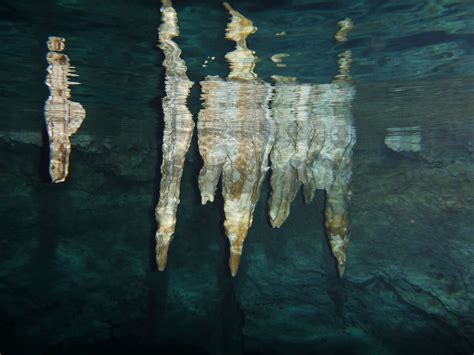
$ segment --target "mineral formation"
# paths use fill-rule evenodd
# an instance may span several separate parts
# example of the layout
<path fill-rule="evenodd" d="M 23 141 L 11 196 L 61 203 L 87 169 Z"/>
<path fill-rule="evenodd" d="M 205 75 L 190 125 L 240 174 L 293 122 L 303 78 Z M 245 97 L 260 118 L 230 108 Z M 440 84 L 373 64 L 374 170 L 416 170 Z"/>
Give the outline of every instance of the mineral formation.
<path fill-rule="evenodd" d="M 355 133 L 352 123 L 351 106 L 355 91 L 349 74 L 351 62 L 351 51 L 345 51 L 339 57 L 339 73 L 331 84 L 296 84 L 296 80 L 278 76 L 271 77 L 276 81 L 274 98 L 272 104 L 272 114 L 276 123 L 276 139 L 270 155 L 272 174 L 271 181 L 272 191 L 269 203 L 270 221 L 273 227 L 280 227 L 288 217 L 291 205 L 301 184 L 308 204 L 313 198 L 316 189 L 326 190 L 325 225 L 332 251 L 337 260 L 339 276 L 344 273 L 348 240 L 348 220 L 347 215 L 350 183 L 352 171 L 352 148 L 355 143 Z M 345 29 L 344 38 L 351 20 L 347 19 L 338 23 Z"/>
<path fill-rule="evenodd" d="M 311 202 L 316 189 L 326 190 L 325 224 L 332 251 L 338 262 L 339 275 L 343 275 L 348 241 L 348 225 L 347 214 L 352 165 L 352 148 L 355 142 L 355 133 L 352 123 L 351 106 L 355 90 L 351 84 L 343 81 L 337 81 L 331 84 L 295 84 L 277 83 L 272 108 L 272 114 L 276 123 L 276 139 L 270 155 L 272 173 L 271 180 L 272 191 L 269 203 L 270 221 L 273 227 L 280 227 L 288 217 L 291 205 L 301 184 L 305 184 L 303 188 L 306 202 Z"/>
<path fill-rule="evenodd" d="M 226 38 L 237 43 L 236 49 L 225 56 L 230 65 L 230 72 L 227 82 L 216 76 L 208 76 L 202 83 L 202 96 L 204 107 L 199 114 L 198 125 L 199 148 L 204 164 L 199 176 L 199 185 L 203 204 L 214 200 L 217 183 L 222 175 L 222 190 L 225 216 L 224 227 L 230 243 L 230 254 L 229 265 L 232 276 L 236 275 L 238 269 L 244 241 L 252 223 L 253 213 L 259 197 L 261 185 L 268 167 L 268 158 L 274 139 L 274 123 L 268 106 L 272 96 L 272 87 L 258 79 L 253 70 L 256 60 L 254 53 L 246 47 L 246 37 L 255 32 L 256 28 L 251 21 L 225 3 L 223 4 L 233 17 L 226 30 Z"/>
<path fill-rule="evenodd" d="M 75 73 L 75 68 L 71 66 L 70 61 L 67 55 L 61 53 L 65 48 L 66 39 L 59 37 L 49 37 L 47 44 L 49 51 L 47 55 L 47 61 L 49 65 L 47 71 L 46 85 L 49 87 L 50 94 L 45 104 L 44 112 L 49 140 L 50 156 L 49 170 L 52 181 L 56 183 L 65 182 L 69 169 L 69 160 L 71 149 L 70 136 L 76 132 L 81 125 L 86 115 L 85 111 L 81 104 L 70 100 L 71 96 L 70 85 L 79 84 L 78 82 L 69 81 L 69 77 L 77 76 Z"/>
<path fill-rule="evenodd" d="M 305 170 L 308 142 L 309 126 L 310 122 L 309 117 L 311 107 L 309 101 L 311 97 L 312 85 L 308 84 L 297 84 L 287 83 L 286 78 L 274 77 L 276 81 L 274 98 L 272 104 L 272 113 L 276 126 L 276 133 L 275 142 L 270 155 L 272 173 L 271 178 L 272 191 L 269 202 L 269 211 L 270 221 L 273 227 L 280 227 L 287 218 L 290 211 L 290 206 L 304 179 L 298 179 L 298 172 L 305 178 L 304 168 Z"/>
<path fill-rule="evenodd" d="M 165 81 L 166 95 L 163 99 L 162 104 L 165 124 L 162 149 L 163 155 L 161 170 L 160 195 L 155 212 L 158 228 L 156 235 L 156 261 L 160 271 L 165 269 L 169 245 L 175 232 L 177 206 L 179 205 L 180 185 L 185 160 L 185 156 L 190 144 L 195 124 L 191 114 L 186 105 L 188 95 L 193 84 L 186 75 L 187 68 L 184 60 L 180 58 L 181 50 L 172 39 L 180 34 L 177 22 L 177 15 L 170 0 L 163 0 L 161 9 L 162 17 L 162 23 L 159 29 L 159 47 L 164 51 L 164 60 L 163 65 L 166 71 L 166 77 Z"/>
<path fill-rule="evenodd" d="M 350 185 L 352 174 L 352 149 L 356 140 L 355 130 L 353 125 L 351 107 L 355 92 L 354 88 L 349 82 L 337 82 L 330 84 L 323 84 L 315 86 L 312 96 L 313 107 L 312 112 L 313 126 L 317 128 L 310 145 L 307 163 L 307 175 L 304 188 L 305 202 L 310 202 L 313 198 L 315 189 L 326 190 L 325 223 L 326 233 L 329 239 L 332 252 L 337 261 L 338 271 L 340 276 L 344 274 L 346 259 L 346 252 L 349 240 L 348 227 L 348 206 L 350 195 Z"/>

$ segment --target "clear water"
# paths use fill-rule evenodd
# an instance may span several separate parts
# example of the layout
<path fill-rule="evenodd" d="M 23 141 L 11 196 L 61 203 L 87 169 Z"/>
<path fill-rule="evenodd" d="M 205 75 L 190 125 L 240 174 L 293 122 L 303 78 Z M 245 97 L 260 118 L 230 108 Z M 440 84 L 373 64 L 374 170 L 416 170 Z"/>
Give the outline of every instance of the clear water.
<path fill-rule="evenodd" d="M 336 73 L 336 54 L 347 47 L 353 51 L 353 76 L 357 91 L 353 109 L 357 131 L 350 212 L 351 240 L 345 277 L 339 280 L 324 234 L 323 219 L 324 196 L 320 192 L 311 205 L 305 206 L 301 195 L 296 198 L 289 218 L 280 229 L 270 229 L 267 216 L 268 180 L 264 185 L 237 277 L 230 278 L 227 263 L 228 243 L 223 231 L 222 199 L 201 207 L 196 177 L 202 165 L 194 136 L 183 176 L 177 228 L 165 273 L 158 273 L 154 264 L 154 207 L 158 198 L 161 156 L 163 78 L 162 53 L 155 47 L 160 20 L 159 1 L 1 0 L 0 5 L 0 106 L 3 112 L 0 121 L 0 354 L 153 354 L 471 354 L 474 350 L 473 154 L 474 150 L 474 3 L 470 1 L 319 1 L 315 0 L 243 1 L 231 3 L 260 29 L 247 42 L 261 59 L 255 71 L 267 82 L 272 74 L 297 76 L 300 82 L 327 83 Z M 67 53 L 76 67 L 82 85 L 73 89 L 73 99 L 82 103 L 88 116 L 73 139 L 70 174 L 65 184 L 48 183 L 48 151 L 43 112 L 45 98 L 46 40 L 50 34 L 67 37 Z M 234 45 L 223 38 L 228 16 L 219 1 L 175 1 L 181 32 L 179 39 L 191 81 L 199 82 L 207 75 L 227 75 L 228 69 L 223 57 Z M 422 151 L 395 153 L 383 144 L 387 128 L 420 126 Z M 356 25 L 346 45 L 334 44 L 335 22 L 349 16 Z M 195 119 L 200 108 L 199 85 L 195 85 L 188 103 Z M 282 52 L 289 53 L 285 68 L 276 68 L 269 57 Z M 216 56 L 203 68 L 206 58 Z M 287 36 L 274 36 L 284 30 Z"/>

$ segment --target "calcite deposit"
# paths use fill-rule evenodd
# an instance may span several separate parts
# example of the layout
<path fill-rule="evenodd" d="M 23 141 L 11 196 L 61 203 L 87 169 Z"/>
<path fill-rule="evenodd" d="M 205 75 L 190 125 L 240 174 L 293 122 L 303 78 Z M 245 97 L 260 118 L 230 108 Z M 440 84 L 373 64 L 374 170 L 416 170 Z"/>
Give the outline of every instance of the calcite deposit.
<path fill-rule="evenodd" d="M 290 206 L 304 179 L 298 179 L 298 168 L 301 176 L 305 177 L 304 169 L 306 162 L 306 155 L 308 143 L 308 139 L 304 139 L 304 135 L 309 133 L 308 127 L 310 123 L 309 116 L 311 107 L 309 101 L 311 97 L 312 84 L 297 84 L 287 83 L 287 78 L 273 77 L 276 81 L 274 98 L 272 104 L 272 114 L 276 124 L 276 133 L 275 142 L 270 155 L 272 173 L 271 178 L 272 193 L 269 202 L 269 211 L 270 221 L 273 227 L 280 227 L 287 218 L 290 211 Z"/>
<path fill-rule="evenodd" d="M 314 93 L 313 106 L 313 115 L 318 125 L 318 129 L 324 138 L 321 148 L 308 172 L 308 180 L 304 188 L 305 198 L 308 203 L 312 199 L 315 189 L 322 189 L 326 191 L 325 219 L 325 226 L 332 253 L 336 259 L 339 277 L 344 274 L 346 262 L 346 253 L 349 241 L 348 207 L 350 196 L 350 184 L 352 177 L 352 150 L 356 140 L 356 136 L 351 109 L 355 91 L 350 75 L 350 69 L 352 61 L 351 50 L 346 50 L 338 56 L 339 72 L 335 77 L 332 84 L 318 85 Z M 347 32 L 353 28 L 350 18 L 338 23 L 341 28 L 335 35 L 335 39 L 343 42 L 347 40 Z M 318 144 L 323 140 L 318 138 Z"/>
<path fill-rule="evenodd" d="M 69 81 L 69 77 L 77 76 L 75 73 L 75 68 L 71 66 L 70 61 L 67 55 L 61 53 L 65 48 L 66 39 L 59 37 L 49 37 L 47 44 L 49 51 L 47 55 L 47 61 L 49 65 L 47 71 L 46 85 L 49 87 L 50 94 L 45 104 L 44 110 L 45 118 L 49 140 L 50 156 L 49 170 L 52 181 L 56 183 L 65 182 L 69 169 L 69 159 L 71 151 L 71 147 L 70 136 L 76 132 L 81 125 L 86 116 L 86 112 L 80 103 L 76 102 L 70 100 L 71 94 L 70 85 L 79 84 L 78 82 Z"/>
<path fill-rule="evenodd" d="M 295 84 L 277 83 L 272 108 L 272 114 L 276 123 L 276 140 L 270 156 L 272 173 L 271 180 L 272 192 L 269 203 L 269 211 L 270 221 L 273 227 L 280 227 L 288 217 L 291 204 L 302 183 L 306 202 L 311 202 L 316 189 L 325 190 L 327 195 L 325 212 L 326 218 L 325 224 L 332 251 L 338 262 L 339 274 L 343 275 L 348 241 L 348 225 L 347 214 L 352 165 L 352 148 L 355 143 L 355 131 L 353 127 L 351 108 L 355 90 L 350 83 L 339 81 L 329 84 Z"/>
<path fill-rule="evenodd" d="M 199 114 L 198 126 L 199 148 L 204 164 L 199 176 L 199 185 L 203 204 L 214 200 L 217 183 L 222 175 L 222 189 L 225 217 L 224 225 L 226 234 L 230 242 L 230 254 L 229 265 L 232 276 L 236 275 L 238 269 L 244 241 L 252 223 L 253 213 L 259 197 L 261 185 L 268 167 L 268 157 L 274 141 L 274 123 L 270 115 L 269 103 L 272 97 L 272 86 L 257 79 L 253 70 L 256 60 L 254 53 L 246 47 L 246 37 L 256 31 L 251 21 L 225 3 L 224 5 L 233 17 L 226 30 L 226 38 L 237 43 L 236 50 L 225 56 L 230 65 L 230 73 L 227 81 L 215 76 L 208 76 L 202 83 L 202 96 L 204 107 Z"/>
<path fill-rule="evenodd" d="M 351 84 L 345 82 L 329 84 L 324 84 L 316 86 L 313 95 L 313 118 L 316 123 L 317 132 L 309 149 L 308 159 L 307 180 L 304 187 L 305 202 L 310 202 L 313 198 L 315 189 L 326 190 L 325 223 L 326 233 L 329 240 L 332 252 L 337 261 L 338 270 L 340 277 L 344 273 L 346 261 L 346 252 L 349 240 L 348 225 L 348 206 L 350 195 L 350 184 L 352 176 L 352 151 L 356 138 L 351 109 L 352 103 L 355 93 L 355 89 Z"/>
<path fill-rule="evenodd" d="M 179 31 L 176 11 L 173 9 L 171 1 L 163 0 L 161 9 L 162 17 L 162 23 L 159 29 L 159 46 L 164 52 L 164 60 L 163 65 L 166 70 L 166 95 L 163 99 L 162 103 L 165 125 L 163 139 L 163 158 L 161 168 L 160 197 L 155 211 L 158 228 L 156 235 L 156 260 L 159 270 L 164 270 L 167 260 L 168 249 L 175 231 L 177 207 L 180 201 L 180 184 L 185 160 L 185 156 L 190 144 L 195 124 L 191 114 L 186 105 L 186 101 L 193 83 L 188 78 L 186 74 L 187 68 L 184 60 L 180 58 L 181 50 L 172 39 L 179 35 Z"/>
<path fill-rule="evenodd" d="M 352 148 L 355 143 L 355 133 L 352 120 L 351 107 L 355 90 L 350 80 L 351 51 L 345 51 L 339 57 L 339 71 L 332 84 L 296 84 L 294 78 L 289 79 L 279 76 L 272 76 L 276 82 L 274 99 L 272 103 L 272 114 L 276 123 L 276 139 L 270 155 L 272 174 L 271 180 L 272 192 L 269 202 L 270 221 L 273 227 L 280 227 L 289 216 L 290 206 L 302 183 L 306 202 L 309 203 L 313 198 L 316 189 L 326 190 L 325 225 L 332 251 L 337 260 L 339 275 L 344 273 L 348 240 L 348 220 L 347 215 L 350 192 L 349 188 L 352 172 Z M 346 32 L 351 20 L 347 19 L 338 23 Z M 341 35 L 341 30 L 336 35 L 337 40 Z"/>

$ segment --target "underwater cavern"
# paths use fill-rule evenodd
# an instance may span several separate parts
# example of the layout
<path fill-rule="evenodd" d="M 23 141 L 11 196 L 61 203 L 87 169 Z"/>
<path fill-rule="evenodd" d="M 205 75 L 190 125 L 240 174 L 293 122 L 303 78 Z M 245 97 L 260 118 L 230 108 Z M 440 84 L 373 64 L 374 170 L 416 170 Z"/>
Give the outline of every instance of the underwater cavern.
<path fill-rule="evenodd" d="M 387 354 L 470 354 L 474 352 L 474 2 L 459 0 L 333 0 L 266 0 L 258 1 L 122 0 L 95 2 L 89 0 L 0 1 L 0 22 L 4 51 L 0 52 L 2 120 L 0 131 L 1 226 L 0 291 L 0 354 Z"/>

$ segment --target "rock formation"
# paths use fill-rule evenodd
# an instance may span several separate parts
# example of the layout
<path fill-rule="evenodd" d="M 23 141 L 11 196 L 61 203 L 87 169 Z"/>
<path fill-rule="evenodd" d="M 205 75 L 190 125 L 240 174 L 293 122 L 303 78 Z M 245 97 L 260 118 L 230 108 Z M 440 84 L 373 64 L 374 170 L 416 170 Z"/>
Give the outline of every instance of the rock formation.
<path fill-rule="evenodd" d="M 337 82 L 330 84 L 293 84 L 277 83 L 272 108 L 272 114 L 276 122 L 276 140 L 270 156 L 272 173 L 271 180 L 272 192 L 269 203 L 270 220 L 273 227 L 280 227 L 288 217 L 291 205 L 301 184 L 304 184 L 305 202 L 310 203 L 317 188 L 327 192 L 326 208 L 326 231 L 334 254 L 337 260 L 340 275 L 344 273 L 345 256 L 348 240 L 348 227 L 347 214 L 352 161 L 352 148 L 355 143 L 355 133 L 352 123 L 351 106 L 355 91 L 353 86 L 346 82 Z"/>
<path fill-rule="evenodd" d="M 202 96 L 204 107 L 199 114 L 198 126 L 199 148 L 204 164 L 199 176 L 199 185 L 203 204 L 214 199 L 217 184 L 222 174 L 222 193 L 224 198 L 225 230 L 230 243 L 230 257 L 229 264 L 232 275 L 236 275 L 238 269 L 244 241 L 252 223 L 253 213 L 258 200 L 262 181 L 268 168 L 268 156 L 274 141 L 274 125 L 268 104 L 272 96 L 272 86 L 257 79 L 253 70 L 256 60 L 254 53 L 246 47 L 246 37 L 255 32 L 256 28 L 251 21 L 225 3 L 223 4 L 233 17 L 226 30 L 226 38 L 237 43 L 236 49 L 225 56 L 230 65 L 230 71 L 227 82 L 216 76 L 208 76 L 202 83 Z"/>
<path fill-rule="evenodd" d="M 347 215 L 352 162 L 352 148 L 355 143 L 355 133 L 352 123 L 351 106 L 355 90 L 350 81 L 351 51 L 345 51 L 339 57 L 339 73 L 332 84 L 296 84 L 294 78 L 272 76 L 276 82 L 274 99 L 272 105 L 272 114 L 276 123 L 276 139 L 270 155 L 272 174 L 271 180 L 272 192 L 269 202 L 269 210 L 270 220 L 273 227 L 280 227 L 288 217 L 291 205 L 301 184 L 304 184 L 305 201 L 309 203 L 313 198 L 316 189 L 326 190 L 325 224 L 332 251 L 337 260 L 339 275 L 344 273 L 348 235 L 348 222 Z M 341 30 L 335 35 L 346 39 L 348 24 L 352 27 L 350 19 L 339 22 Z"/>
<path fill-rule="evenodd" d="M 333 255 L 337 260 L 338 271 L 340 276 L 344 274 L 346 259 L 346 252 L 349 240 L 348 229 L 348 206 L 350 194 L 349 187 L 352 175 L 352 149 L 356 140 L 355 130 L 353 126 L 351 107 L 355 92 L 355 88 L 350 84 L 345 82 L 318 85 L 314 88 L 312 117 L 317 128 L 310 146 L 307 163 L 307 175 L 304 190 L 305 200 L 308 204 L 313 198 L 315 189 L 326 190 L 325 223 L 326 233 L 328 237 Z"/>
<path fill-rule="evenodd" d="M 44 113 L 49 139 L 50 157 L 49 170 L 52 181 L 56 183 L 65 182 L 69 169 L 69 160 L 71 149 L 70 136 L 76 132 L 81 125 L 87 114 L 81 104 L 70 100 L 71 94 L 69 85 L 80 84 L 76 82 L 69 81 L 69 77 L 76 76 L 74 67 L 70 65 L 70 61 L 67 55 L 61 53 L 65 48 L 66 39 L 59 37 L 49 37 L 47 44 L 49 51 L 47 55 L 47 59 L 48 63 L 46 84 L 49 88 L 50 94 L 45 104 Z"/>
<path fill-rule="evenodd" d="M 170 0 L 163 0 L 161 9 L 162 17 L 162 23 L 159 29 L 159 46 L 164 52 L 164 60 L 163 65 L 166 70 L 166 95 L 163 99 L 162 103 L 165 125 L 163 139 L 163 158 L 161 168 L 160 197 L 155 211 L 158 228 L 156 235 L 156 261 L 160 271 L 165 269 L 169 245 L 175 231 L 177 207 L 179 203 L 180 185 L 185 160 L 185 156 L 190 144 L 195 124 L 191 114 L 186 105 L 186 101 L 193 83 L 188 78 L 186 74 L 186 64 L 180 57 L 181 51 L 177 44 L 171 39 L 179 35 L 179 29 L 177 23 L 177 15 Z"/>
<path fill-rule="evenodd" d="M 272 76 L 276 81 L 274 98 L 272 104 L 272 114 L 276 124 L 276 133 L 275 142 L 270 155 L 272 173 L 271 178 L 272 191 L 269 202 L 269 211 L 270 221 L 273 227 L 280 227 L 287 218 L 290 211 L 290 206 L 296 195 L 304 178 L 298 179 L 298 168 L 302 177 L 306 176 L 302 172 L 306 163 L 306 155 L 308 140 L 303 137 L 309 133 L 309 118 L 310 104 L 308 100 L 311 98 L 312 84 L 287 84 L 287 78 Z"/>
<path fill-rule="evenodd" d="M 344 274 L 346 262 L 346 253 L 349 241 L 348 211 L 350 195 L 350 184 L 352 177 L 352 150 L 356 140 L 356 133 L 353 124 L 351 107 L 355 93 L 355 89 L 351 82 L 350 71 L 352 60 L 351 51 L 347 50 L 339 55 L 339 74 L 335 76 L 332 84 L 317 85 L 316 97 L 313 101 L 316 105 L 313 112 L 316 120 L 320 122 L 324 137 L 324 143 L 308 175 L 308 183 L 305 187 L 305 199 L 308 201 L 312 199 L 314 188 L 324 189 L 326 193 L 325 218 L 325 226 L 332 253 L 336 259 L 339 276 Z M 340 42 L 347 42 L 347 33 L 353 28 L 350 18 L 338 23 L 341 28 L 335 35 L 335 39 Z"/>

